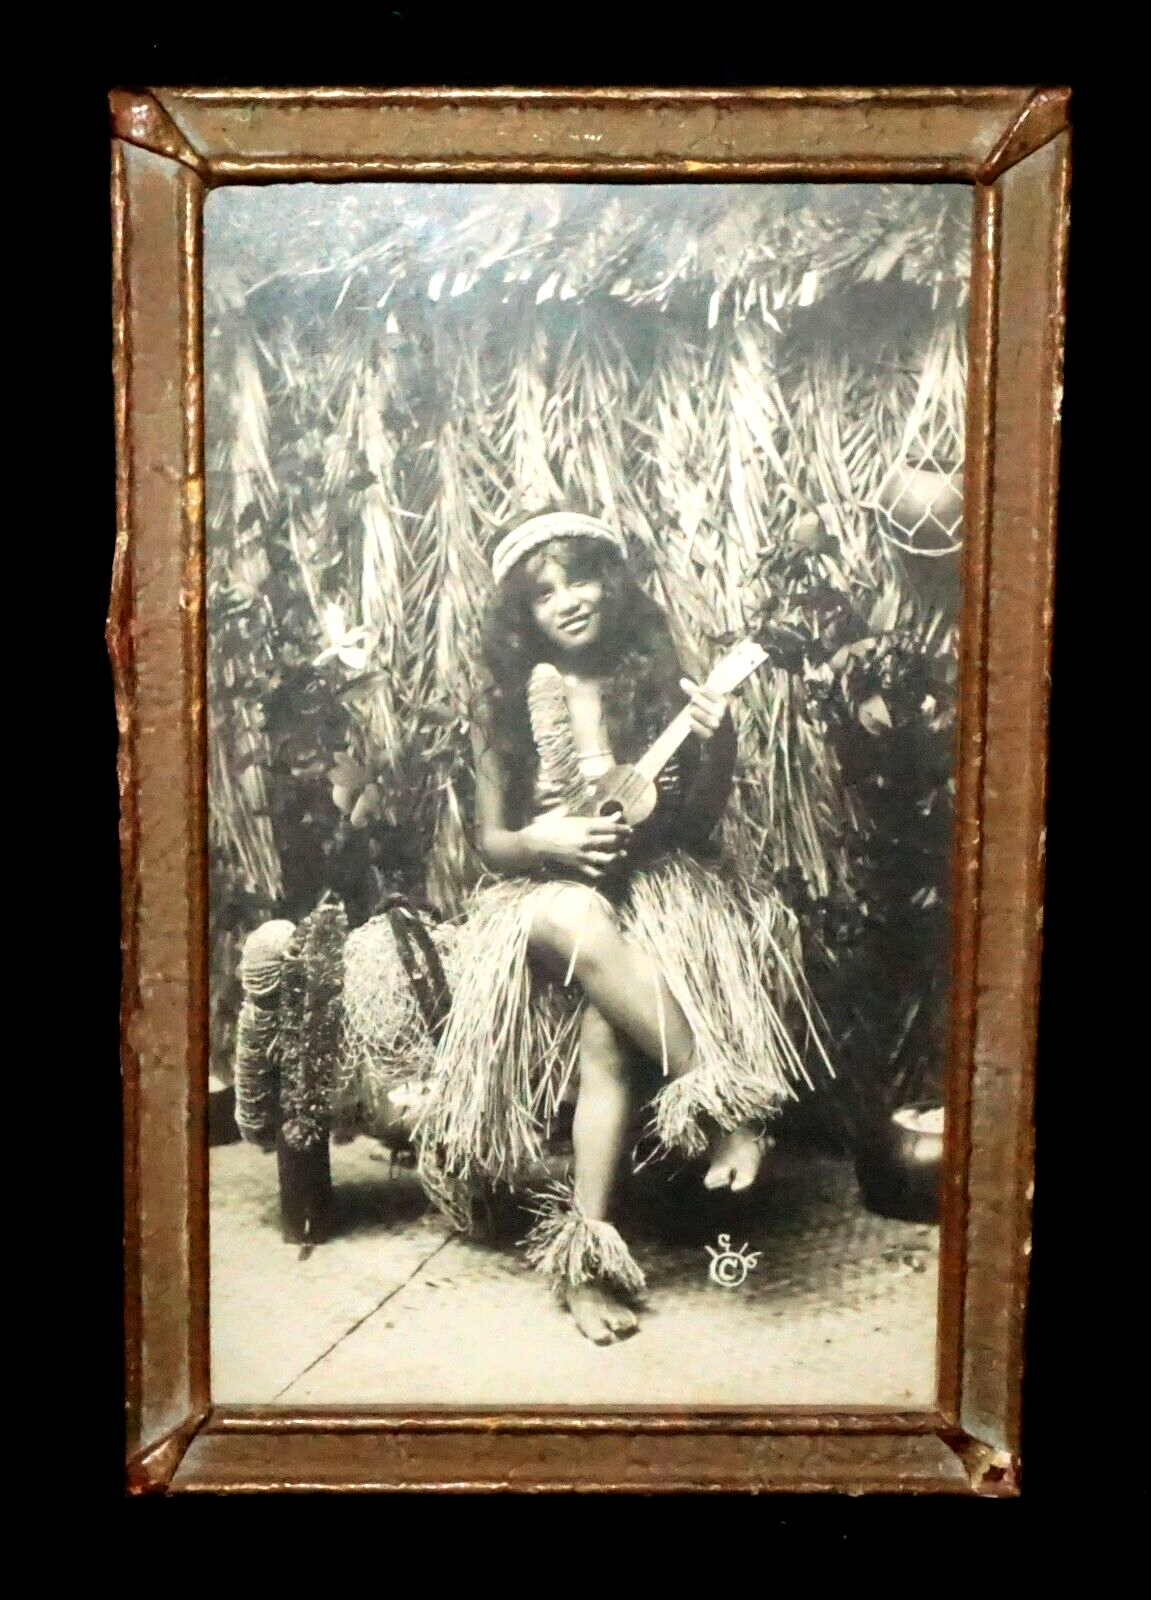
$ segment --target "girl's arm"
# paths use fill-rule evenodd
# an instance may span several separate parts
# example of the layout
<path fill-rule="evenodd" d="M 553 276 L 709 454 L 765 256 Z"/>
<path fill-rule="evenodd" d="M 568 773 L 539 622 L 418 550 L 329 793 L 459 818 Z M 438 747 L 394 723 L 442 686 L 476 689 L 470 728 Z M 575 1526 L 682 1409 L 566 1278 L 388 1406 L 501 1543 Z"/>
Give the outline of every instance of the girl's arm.
<path fill-rule="evenodd" d="M 475 767 L 475 809 L 477 849 L 486 866 L 495 871 L 508 873 L 531 872 L 540 861 L 529 829 L 512 830 L 507 827 L 504 778 L 498 756 L 485 728 L 478 717 L 473 723 L 472 738 Z"/>
<path fill-rule="evenodd" d="M 483 861 L 491 870 L 508 874 L 526 874 L 545 866 L 564 866 L 591 882 L 603 876 L 630 834 L 630 829 L 608 819 L 545 815 L 517 830 L 507 827 L 504 778 L 497 752 L 478 719 L 472 728 L 476 778 L 475 791 L 476 844 Z"/>
<path fill-rule="evenodd" d="M 725 710 L 721 721 L 711 737 L 700 741 L 700 764 L 684 795 L 681 812 L 680 831 L 692 841 L 701 844 L 707 840 L 721 820 L 726 809 L 733 784 L 737 750 L 737 739 L 730 711 Z"/>

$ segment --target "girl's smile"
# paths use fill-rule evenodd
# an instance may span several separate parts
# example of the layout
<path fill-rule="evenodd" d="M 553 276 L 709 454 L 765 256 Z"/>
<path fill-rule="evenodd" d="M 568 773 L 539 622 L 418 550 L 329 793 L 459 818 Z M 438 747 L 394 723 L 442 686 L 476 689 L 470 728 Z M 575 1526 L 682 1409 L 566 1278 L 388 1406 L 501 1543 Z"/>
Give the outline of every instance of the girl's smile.
<path fill-rule="evenodd" d="M 531 613 L 536 626 L 547 641 L 565 652 L 583 651 L 598 640 L 602 631 L 603 585 L 599 579 L 570 577 L 561 564 L 553 559 L 544 559 L 534 573 L 535 593 L 531 603 Z"/>

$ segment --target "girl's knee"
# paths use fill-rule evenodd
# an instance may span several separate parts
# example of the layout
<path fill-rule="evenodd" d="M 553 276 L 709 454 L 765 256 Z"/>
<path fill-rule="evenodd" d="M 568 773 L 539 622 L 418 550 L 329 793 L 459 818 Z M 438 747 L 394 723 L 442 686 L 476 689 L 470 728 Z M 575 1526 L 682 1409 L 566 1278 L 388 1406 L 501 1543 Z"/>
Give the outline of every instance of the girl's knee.
<path fill-rule="evenodd" d="M 573 885 L 556 891 L 536 913 L 533 919 L 531 936 L 534 943 L 567 957 L 574 948 L 583 953 L 602 949 L 618 932 L 608 903 L 595 891 Z"/>
<path fill-rule="evenodd" d="M 609 912 L 591 914 L 575 939 L 576 960 L 574 970 L 586 988 L 589 983 L 594 987 L 598 982 L 609 981 L 618 969 L 621 956 L 621 933 Z"/>

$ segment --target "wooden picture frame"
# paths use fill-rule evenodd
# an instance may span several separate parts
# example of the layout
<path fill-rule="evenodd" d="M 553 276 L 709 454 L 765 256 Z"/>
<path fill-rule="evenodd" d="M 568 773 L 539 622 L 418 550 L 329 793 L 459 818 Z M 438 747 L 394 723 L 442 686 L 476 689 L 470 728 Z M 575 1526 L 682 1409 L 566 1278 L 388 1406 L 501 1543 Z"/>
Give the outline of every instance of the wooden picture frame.
<path fill-rule="evenodd" d="M 1013 1495 L 1020 1486 L 1020 1408 L 1032 1185 L 1032 1118 L 1042 903 L 1046 736 L 1069 173 L 1068 91 L 1009 87 L 968 89 L 541 90 L 165 89 L 111 95 L 118 530 L 108 636 L 115 676 L 122 808 L 128 1475 L 130 1493 L 344 1490 L 830 1491 Z M 217 184 L 385 179 L 951 181 L 974 187 L 961 680 L 947 1170 L 943 1218 L 937 1407 L 927 1411 L 453 1415 L 376 1410 L 302 1412 L 213 1406 L 208 1366 L 205 646 L 201 202 Z"/>

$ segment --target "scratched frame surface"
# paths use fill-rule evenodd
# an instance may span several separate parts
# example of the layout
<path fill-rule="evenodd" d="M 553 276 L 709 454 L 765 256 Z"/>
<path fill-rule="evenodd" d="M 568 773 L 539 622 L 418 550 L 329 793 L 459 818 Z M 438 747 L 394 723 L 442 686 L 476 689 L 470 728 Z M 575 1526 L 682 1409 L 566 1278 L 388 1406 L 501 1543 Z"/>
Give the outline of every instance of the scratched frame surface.
<path fill-rule="evenodd" d="M 111 95 L 117 529 L 108 635 L 119 719 L 123 914 L 122 1060 L 125 1089 L 128 1492 L 191 1493 L 369 1489 L 659 1492 L 719 1490 L 1017 1494 L 1020 1484 L 1020 1413 L 1033 1168 L 1032 1121 L 1042 902 L 1047 719 L 1069 171 L 1068 91 L 1027 88 L 782 90 L 160 89 Z M 201 203 L 222 183 L 460 179 L 961 181 L 974 191 L 950 1055 L 935 1409 L 472 1413 L 336 1407 L 308 1412 L 212 1406 L 208 1372 L 206 840 Z"/>

